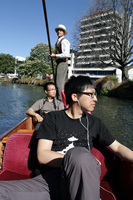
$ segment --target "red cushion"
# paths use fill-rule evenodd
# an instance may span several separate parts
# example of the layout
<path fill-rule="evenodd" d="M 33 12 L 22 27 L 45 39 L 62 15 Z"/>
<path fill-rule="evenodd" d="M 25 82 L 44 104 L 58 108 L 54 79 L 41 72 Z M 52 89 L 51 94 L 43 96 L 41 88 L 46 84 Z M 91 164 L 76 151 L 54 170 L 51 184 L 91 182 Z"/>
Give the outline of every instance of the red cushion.
<path fill-rule="evenodd" d="M 66 103 L 66 99 L 65 94 L 63 89 L 61 92 L 62 99 L 66 109 L 70 106 L 67 104 Z"/>
<path fill-rule="evenodd" d="M 101 163 L 101 172 L 100 181 L 101 181 L 107 172 L 107 169 L 105 163 L 105 158 L 101 152 L 95 148 L 94 147 L 91 151 L 91 152 Z"/>
<path fill-rule="evenodd" d="M 11 135 L 7 141 L 5 150 L 4 154 L 3 163 L 3 171 L 7 170 L 15 172 L 19 174 L 23 174 L 24 175 L 29 176 L 31 172 L 28 167 L 28 160 L 30 149 L 28 148 L 32 135 L 32 133 L 16 133 L 12 135 Z"/>

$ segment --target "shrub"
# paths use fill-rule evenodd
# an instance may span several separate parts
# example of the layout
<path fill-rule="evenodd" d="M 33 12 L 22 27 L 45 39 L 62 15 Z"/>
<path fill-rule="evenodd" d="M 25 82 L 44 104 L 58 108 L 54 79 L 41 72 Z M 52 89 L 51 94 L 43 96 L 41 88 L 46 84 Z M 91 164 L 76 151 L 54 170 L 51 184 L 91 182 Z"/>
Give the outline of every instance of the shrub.
<path fill-rule="evenodd" d="M 108 88 L 103 89 L 105 90 L 100 91 L 100 95 L 102 95 L 107 96 L 111 89 L 107 87 Z"/>

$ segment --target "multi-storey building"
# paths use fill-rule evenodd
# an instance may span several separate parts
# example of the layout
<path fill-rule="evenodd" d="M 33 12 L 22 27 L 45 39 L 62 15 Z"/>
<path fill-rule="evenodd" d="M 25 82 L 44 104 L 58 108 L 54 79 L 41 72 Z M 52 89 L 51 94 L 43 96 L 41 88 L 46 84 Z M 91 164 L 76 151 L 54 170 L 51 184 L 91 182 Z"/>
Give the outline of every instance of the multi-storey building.
<path fill-rule="evenodd" d="M 112 27 L 113 20 L 115 20 L 115 23 L 120 23 L 118 22 L 122 19 L 122 15 L 119 15 L 116 11 L 115 15 L 113 11 L 111 11 L 107 12 L 103 10 L 100 12 L 98 12 L 81 20 L 81 26 L 79 51 L 78 52 L 76 57 L 75 55 L 75 64 L 73 67 L 69 68 L 69 73 L 68 71 L 69 76 L 73 74 L 73 75 L 77 75 L 81 74 L 88 75 L 93 78 L 95 79 L 104 77 L 108 75 L 112 75 L 114 74 L 118 77 L 118 81 L 121 82 L 121 72 L 122 71 L 117 68 L 105 65 L 110 63 L 110 57 L 108 53 L 110 50 L 111 43 L 113 42 L 113 38 L 109 36 L 113 36 L 113 32 Z"/>

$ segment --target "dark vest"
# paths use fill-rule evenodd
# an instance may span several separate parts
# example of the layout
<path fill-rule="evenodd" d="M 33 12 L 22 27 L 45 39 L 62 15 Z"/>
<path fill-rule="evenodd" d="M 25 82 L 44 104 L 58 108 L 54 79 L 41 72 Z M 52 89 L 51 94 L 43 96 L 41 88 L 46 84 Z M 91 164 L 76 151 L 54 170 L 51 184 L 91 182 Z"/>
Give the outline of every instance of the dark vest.
<path fill-rule="evenodd" d="M 61 43 L 64 38 L 62 38 L 58 44 L 56 42 L 56 54 L 61 54 L 62 53 L 61 44 Z M 56 58 L 56 60 L 57 64 L 61 62 L 65 62 L 68 61 L 68 58 L 61 58 L 63 59 L 59 58 Z"/>
<path fill-rule="evenodd" d="M 56 43 L 56 54 L 61 54 L 62 52 L 61 46 L 61 42 L 62 42 L 64 38 L 62 38 L 59 43 Z"/>

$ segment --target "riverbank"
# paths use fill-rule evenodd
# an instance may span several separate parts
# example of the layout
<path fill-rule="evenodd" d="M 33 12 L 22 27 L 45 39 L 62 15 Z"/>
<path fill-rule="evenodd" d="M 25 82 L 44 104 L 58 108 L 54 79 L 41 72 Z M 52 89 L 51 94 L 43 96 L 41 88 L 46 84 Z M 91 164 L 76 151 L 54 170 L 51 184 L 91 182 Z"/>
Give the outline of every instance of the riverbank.
<path fill-rule="evenodd" d="M 124 99 L 133 100 L 133 81 L 129 80 L 127 80 L 121 83 L 118 83 L 117 78 L 114 76 L 107 76 L 104 78 L 95 80 L 96 84 L 98 94 L 99 94 L 112 97 Z M 46 79 L 42 80 L 34 78 L 30 78 L 14 79 L 4 78 L 0 78 L 0 82 L 14 83 L 19 84 L 26 84 L 30 85 L 43 86 L 46 82 L 51 81 L 53 82 L 53 79 Z"/>
<path fill-rule="evenodd" d="M 0 82 L 14 83 L 19 84 L 26 84 L 30 85 L 43 86 L 46 82 L 51 81 L 53 82 L 53 80 L 46 79 L 40 80 L 42 79 L 32 78 L 23 78 L 19 79 L 13 78 L 14 79 L 6 78 L 0 78 Z"/>
<path fill-rule="evenodd" d="M 119 98 L 124 99 L 133 100 L 133 81 L 129 80 L 127 80 L 121 83 L 118 83 L 117 78 L 114 76 L 107 76 L 104 78 L 96 80 L 96 85 L 98 94 L 99 94 L 111 97 Z"/>

